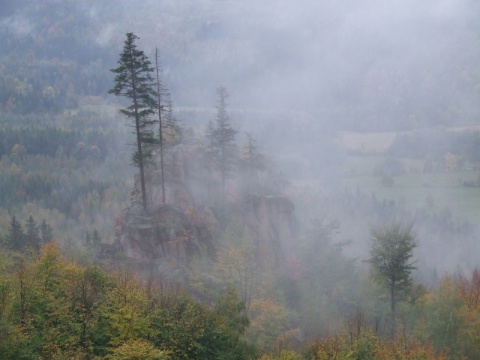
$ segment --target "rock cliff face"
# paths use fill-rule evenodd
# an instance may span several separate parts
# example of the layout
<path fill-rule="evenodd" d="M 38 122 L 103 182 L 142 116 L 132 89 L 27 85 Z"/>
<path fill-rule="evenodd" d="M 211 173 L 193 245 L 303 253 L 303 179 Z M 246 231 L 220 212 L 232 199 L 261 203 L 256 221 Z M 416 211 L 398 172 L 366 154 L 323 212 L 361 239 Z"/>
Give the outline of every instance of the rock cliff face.
<path fill-rule="evenodd" d="M 184 212 L 180 208 L 167 204 L 150 207 L 147 212 L 133 210 L 126 215 L 117 229 L 117 242 L 121 247 L 125 257 L 136 260 L 152 260 L 165 259 L 183 263 L 191 255 L 206 252 L 212 252 L 211 231 L 206 224 L 197 220 L 199 216 L 207 217 L 203 214 L 192 213 L 194 210 Z"/>

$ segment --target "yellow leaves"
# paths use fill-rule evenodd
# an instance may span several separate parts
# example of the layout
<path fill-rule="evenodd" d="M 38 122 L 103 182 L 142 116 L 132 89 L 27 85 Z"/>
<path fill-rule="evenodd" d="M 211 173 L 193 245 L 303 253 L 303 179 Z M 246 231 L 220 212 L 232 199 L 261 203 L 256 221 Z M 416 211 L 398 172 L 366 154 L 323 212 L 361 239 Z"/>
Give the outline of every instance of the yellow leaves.
<path fill-rule="evenodd" d="M 44 247 L 37 258 L 27 261 L 18 255 L 19 261 L 9 261 L 0 254 L 0 358 L 22 358 L 26 357 L 52 359 L 85 359 L 89 358 L 108 359 L 156 359 L 217 358 L 228 359 L 230 352 L 238 351 L 239 338 L 248 322 L 236 297 L 230 297 L 213 309 L 197 302 L 177 288 L 151 288 L 149 295 L 142 281 L 126 271 L 109 276 L 96 266 L 84 267 L 64 259 L 56 245 L 52 243 Z M 14 355 L 4 356 L 7 350 Z"/>
<path fill-rule="evenodd" d="M 470 277 L 460 274 L 457 278 L 447 277 L 442 280 L 439 287 L 432 295 L 428 297 L 427 306 L 429 310 L 429 317 L 426 327 L 430 337 L 437 348 L 449 349 L 452 356 L 472 358 L 480 358 L 480 349 L 478 345 L 480 342 L 480 307 L 478 301 L 480 282 L 480 274 L 476 268 Z"/>
<path fill-rule="evenodd" d="M 322 341 L 318 341 L 313 345 L 314 351 L 314 360 L 331 360 L 340 359 L 340 355 L 342 350 L 345 346 L 345 340 L 341 337 L 335 336 L 328 338 L 320 340 Z"/>
<path fill-rule="evenodd" d="M 392 359 L 405 360 L 445 360 L 449 358 L 441 352 L 436 351 L 430 343 L 428 345 L 417 343 L 412 344 L 407 347 L 401 344 L 394 342 L 386 342 L 382 343 L 378 342 L 377 348 L 375 352 L 375 360 L 388 360 Z"/>
<path fill-rule="evenodd" d="M 373 360 L 389 360 L 393 359 L 402 360 L 446 360 L 447 358 L 443 353 L 435 351 L 431 344 L 426 345 L 419 343 L 415 343 L 407 345 L 396 341 L 385 341 L 372 334 L 367 332 L 352 342 L 348 342 L 345 338 L 337 336 L 323 339 L 313 344 L 310 351 L 312 360 L 354 360 L 358 359 Z"/>
<path fill-rule="evenodd" d="M 138 340 L 134 341 L 129 341 L 114 349 L 111 354 L 105 357 L 106 360 L 166 360 L 170 359 L 169 353 L 157 349 L 150 343 L 144 340 Z"/>
<path fill-rule="evenodd" d="M 273 355 L 265 354 L 259 359 L 261 360 L 301 360 L 302 358 L 301 356 L 292 351 L 285 350 L 281 350 L 277 355 Z"/>
<path fill-rule="evenodd" d="M 265 299 L 253 299 L 248 313 L 250 321 L 250 325 L 246 333 L 248 338 L 255 343 L 261 348 L 267 348 L 275 343 L 288 326 L 288 318 L 289 314 L 287 309 L 277 301 L 271 298 Z"/>
<path fill-rule="evenodd" d="M 131 273 L 126 271 L 116 275 L 114 279 L 117 286 L 109 292 L 106 307 L 109 314 L 108 316 L 113 330 L 111 345 L 116 346 L 130 340 L 135 340 L 148 332 L 149 324 L 149 320 L 147 316 L 148 302 L 148 298 L 146 290 L 141 284 Z"/>
<path fill-rule="evenodd" d="M 42 277 L 45 287 L 49 286 L 52 281 L 58 281 L 57 277 L 59 276 L 59 272 L 61 268 L 64 264 L 59 247 L 53 242 L 51 242 L 44 245 L 40 253 L 40 256 L 38 261 L 35 265 L 41 279 Z"/>
<path fill-rule="evenodd" d="M 478 309 L 480 306 L 480 268 L 475 268 L 472 272 L 470 279 L 465 276 L 461 274 L 456 282 L 456 285 L 461 297 L 466 305 L 469 309 Z"/>

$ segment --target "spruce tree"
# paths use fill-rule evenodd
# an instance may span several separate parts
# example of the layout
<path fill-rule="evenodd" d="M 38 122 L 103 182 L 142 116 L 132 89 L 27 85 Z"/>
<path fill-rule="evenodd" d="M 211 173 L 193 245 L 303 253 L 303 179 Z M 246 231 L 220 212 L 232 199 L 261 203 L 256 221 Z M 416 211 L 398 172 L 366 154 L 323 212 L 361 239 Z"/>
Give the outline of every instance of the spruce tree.
<path fill-rule="evenodd" d="M 44 220 L 43 220 L 40 226 L 40 232 L 41 242 L 41 246 L 42 246 L 50 242 L 54 239 L 53 232 L 51 226 Z"/>
<path fill-rule="evenodd" d="M 30 215 L 25 225 L 26 232 L 25 237 L 25 242 L 27 247 L 31 247 L 37 251 L 39 251 L 41 246 L 41 241 L 39 233 L 39 228 L 37 223 L 32 216 L 33 215 Z"/>
<path fill-rule="evenodd" d="M 5 240 L 5 244 L 9 249 L 17 251 L 23 251 L 25 247 L 25 234 L 22 226 L 20 222 L 16 220 L 16 216 L 12 216 L 9 227 L 9 230 Z"/>
<path fill-rule="evenodd" d="M 153 130 L 153 126 L 157 121 L 150 118 L 155 112 L 157 108 L 157 94 L 154 87 L 155 83 L 152 75 L 154 70 L 148 58 L 143 51 L 139 50 L 134 42 L 139 38 L 132 33 L 127 33 L 123 50 L 118 61 L 118 67 L 110 70 L 115 74 L 115 86 L 108 92 L 118 96 L 124 96 L 130 100 L 129 106 L 120 110 L 125 116 L 132 121 L 136 140 L 136 150 L 133 155 L 133 164 L 139 168 L 143 209 L 147 210 L 147 197 L 145 185 L 145 169 L 152 157 L 152 145 L 156 142 Z"/>
<path fill-rule="evenodd" d="M 101 242 L 101 238 L 99 233 L 97 229 L 94 229 L 93 234 L 92 232 L 91 243 L 93 248 L 97 248 L 100 244 Z"/>

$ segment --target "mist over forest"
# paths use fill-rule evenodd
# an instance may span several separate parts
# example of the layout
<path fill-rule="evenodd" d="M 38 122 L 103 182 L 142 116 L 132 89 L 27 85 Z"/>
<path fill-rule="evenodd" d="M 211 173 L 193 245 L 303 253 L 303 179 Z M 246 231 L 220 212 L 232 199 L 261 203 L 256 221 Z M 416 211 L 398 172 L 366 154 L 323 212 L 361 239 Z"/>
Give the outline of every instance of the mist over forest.
<path fill-rule="evenodd" d="M 133 359 L 135 355 L 148 359 L 362 359 L 389 359 L 401 353 L 403 359 L 476 359 L 480 354 L 479 248 L 480 188 L 480 2 L 472 0 L 312 1 L 254 0 L 62 0 L 3 0 L 0 9 L 0 357 L 6 359 L 55 358 L 104 359 Z M 152 66 L 150 83 L 157 104 L 143 119 L 145 133 L 137 137 L 129 96 L 116 87 L 129 32 Z M 402 278 L 385 278 L 377 247 L 393 239 L 403 241 L 404 268 L 393 272 Z M 122 294 L 139 293 L 121 307 Z"/>

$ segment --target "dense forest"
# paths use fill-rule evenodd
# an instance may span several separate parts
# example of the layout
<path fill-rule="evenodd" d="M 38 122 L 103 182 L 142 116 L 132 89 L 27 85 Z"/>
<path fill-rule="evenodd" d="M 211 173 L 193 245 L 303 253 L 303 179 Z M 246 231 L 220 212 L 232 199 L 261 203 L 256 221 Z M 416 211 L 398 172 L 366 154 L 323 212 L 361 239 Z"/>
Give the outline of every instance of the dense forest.
<path fill-rule="evenodd" d="M 265 360 L 382 359 L 476 359 L 480 357 L 480 259 L 478 255 L 480 187 L 480 77 L 479 6 L 474 0 L 393 3 L 391 9 L 378 0 L 363 3 L 301 0 L 294 5 L 286 1 L 175 1 L 5 0 L 0 15 L 0 359 L 257 359 Z"/>

